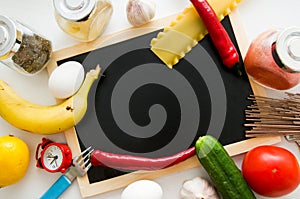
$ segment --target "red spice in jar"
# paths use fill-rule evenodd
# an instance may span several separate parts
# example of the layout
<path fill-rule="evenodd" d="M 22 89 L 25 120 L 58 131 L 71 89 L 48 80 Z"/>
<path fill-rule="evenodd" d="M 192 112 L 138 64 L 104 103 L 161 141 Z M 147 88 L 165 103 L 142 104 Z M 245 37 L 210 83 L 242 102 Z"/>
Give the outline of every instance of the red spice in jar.
<path fill-rule="evenodd" d="M 290 60 L 286 61 L 284 57 L 279 54 L 286 50 L 288 51 L 290 43 L 286 44 L 287 45 L 286 49 L 282 49 L 278 50 L 277 44 L 278 40 L 283 38 L 279 36 L 282 35 L 282 31 L 274 30 L 269 30 L 259 35 L 251 44 L 245 57 L 244 62 L 245 68 L 248 74 L 252 79 L 261 84 L 274 89 L 281 90 L 286 90 L 291 88 L 295 86 L 299 83 L 300 79 L 300 63 L 299 68 L 295 70 L 295 67 L 291 68 L 288 66 L 291 64 Z M 284 48 L 281 44 L 279 48 Z M 283 54 L 288 54 L 291 52 L 287 52 Z M 299 35 L 297 36 L 299 40 L 300 39 Z M 300 32 L 298 28 L 297 31 Z"/>

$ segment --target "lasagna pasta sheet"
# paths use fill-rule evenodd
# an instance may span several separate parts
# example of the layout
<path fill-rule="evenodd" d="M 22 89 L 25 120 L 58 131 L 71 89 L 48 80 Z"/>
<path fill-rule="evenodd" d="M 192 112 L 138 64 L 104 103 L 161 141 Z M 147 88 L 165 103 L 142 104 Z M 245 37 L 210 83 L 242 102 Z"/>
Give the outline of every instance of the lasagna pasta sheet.
<path fill-rule="evenodd" d="M 164 28 L 162 32 L 158 33 L 157 37 L 152 39 L 150 44 L 152 52 L 158 56 L 170 69 L 182 58 L 207 34 L 207 30 L 205 26 L 194 7 L 191 5 L 187 8 L 180 14 L 177 17 L 169 26 Z M 241 0 L 207 0 L 211 6 L 214 10 L 217 16 L 220 21 L 234 9 Z"/>

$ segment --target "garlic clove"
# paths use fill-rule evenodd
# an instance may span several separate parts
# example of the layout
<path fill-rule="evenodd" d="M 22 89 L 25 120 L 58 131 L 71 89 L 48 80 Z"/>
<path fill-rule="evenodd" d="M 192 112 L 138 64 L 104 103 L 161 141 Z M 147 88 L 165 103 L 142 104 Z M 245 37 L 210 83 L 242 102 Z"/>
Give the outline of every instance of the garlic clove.
<path fill-rule="evenodd" d="M 217 192 L 213 186 L 205 179 L 200 177 L 195 177 L 195 178 L 188 180 L 185 181 L 182 186 L 179 193 L 181 199 L 220 199 L 220 198 Z"/>
<path fill-rule="evenodd" d="M 154 18 L 156 9 L 156 4 L 151 0 L 128 0 L 127 4 L 126 9 L 127 18 L 130 24 L 134 26 L 140 26 L 147 23 L 153 18 Z"/>

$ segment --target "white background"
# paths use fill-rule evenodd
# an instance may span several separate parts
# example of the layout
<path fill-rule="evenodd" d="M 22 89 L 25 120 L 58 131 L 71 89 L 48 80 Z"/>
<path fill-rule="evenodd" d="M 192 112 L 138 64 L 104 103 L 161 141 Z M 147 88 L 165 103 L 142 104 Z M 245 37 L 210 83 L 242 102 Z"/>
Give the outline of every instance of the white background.
<path fill-rule="evenodd" d="M 277 1 L 271 0 L 243 0 L 237 8 L 249 41 L 253 40 L 259 33 L 272 28 L 282 28 L 292 26 L 300 26 L 300 1 L 296 0 Z M 54 18 L 52 0 L 0 0 L 0 15 L 7 15 L 23 22 L 27 24 L 53 42 L 53 47 L 55 51 L 78 43 L 60 30 Z M 0 135 L 14 134 L 22 139 L 29 145 L 31 153 L 31 159 L 28 171 L 25 177 L 18 183 L 14 185 L 0 189 L 0 198 L 8 198 L 13 199 L 26 198 L 39 198 L 52 184 L 61 175 L 48 173 L 35 167 L 35 150 L 37 145 L 41 140 L 43 136 L 28 133 L 15 128 L 0 118 Z M 48 76 L 46 70 L 36 76 L 30 77 L 24 76 L 17 73 L 0 64 L 0 79 L 4 80 L 10 84 L 20 95 L 32 102 L 44 105 L 54 104 L 55 102 L 49 91 L 47 86 Z M 164 193 L 164 199 L 174 199 L 179 198 L 178 193 L 183 181 L 194 177 L 198 175 L 206 175 L 202 169 L 198 168 L 181 172 L 155 179 L 162 186 Z M 110 22 L 104 34 L 116 32 L 131 27 L 126 18 L 125 7 L 127 0 L 112 0 L 114 11 Z M 180 12 L 189 5 L 189 1 L 185 0 L 156 0 L 157 6 L 156 19 L 176 13 Z M 63 194 L 61 198 L 70 198 L 74 199 L 81 198 L 76 180 L 67 191 Z M 102 199 L 119 199 L 122 189 L 91 197 Z M 299 158 L 299 150 L 295 144 L 288 143 L 284 140 L 279 145 L 289 149 Z M 64 134 L 57 134 L 46 137 L 58 142 L 65 142 Z M 291 194 L 281 198 L 300 199 L 300 186 L 298 189 Z M 235 162 L 240 166 L 243 155 L 234 157 Z M 282 93 L 272 91 L 268 91 L 268 95 L 281 95 Z M 299 86 L 291 90 L 295 92 L 299 90 Z M 264 198 L 259 196 L 257 198 Z"/>

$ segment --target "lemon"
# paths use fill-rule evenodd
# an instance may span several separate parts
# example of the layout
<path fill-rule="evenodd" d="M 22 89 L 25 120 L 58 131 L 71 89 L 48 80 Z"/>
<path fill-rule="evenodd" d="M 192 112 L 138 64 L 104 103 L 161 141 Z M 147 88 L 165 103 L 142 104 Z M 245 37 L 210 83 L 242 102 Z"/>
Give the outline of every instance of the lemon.
<path fill-rule="evenodd" d="M 5 136 L 1 136 L 0 139 L 0 187 L 3 187 L 17 183 L 20 180 L 24 177 L 28 168 L 29 163 L 30 159 L 30 154 L 29 149 L 27 145 L 24 141 L 19 138 L 12 135 L 7 135 Z"/>

